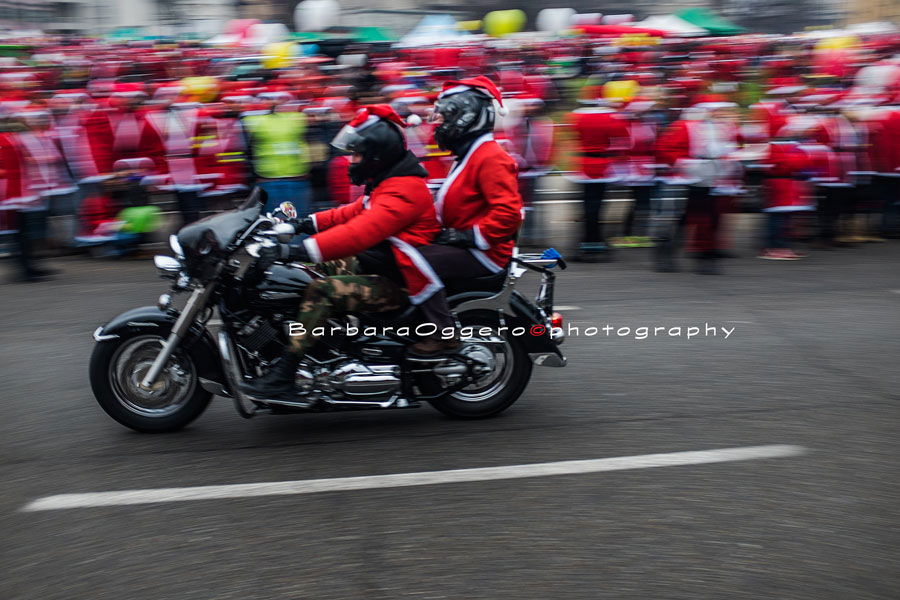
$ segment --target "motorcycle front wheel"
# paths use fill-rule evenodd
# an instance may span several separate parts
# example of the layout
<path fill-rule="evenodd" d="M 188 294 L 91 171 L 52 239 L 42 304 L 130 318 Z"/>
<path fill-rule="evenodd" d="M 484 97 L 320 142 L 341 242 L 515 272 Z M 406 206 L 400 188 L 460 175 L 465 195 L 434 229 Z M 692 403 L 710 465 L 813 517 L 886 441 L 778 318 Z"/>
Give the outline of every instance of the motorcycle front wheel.
<path fill-rule="evenodd" d="M 213 396 L 200 386 L 196 364 L 198 363 L 191 350 L 176 349 L 150 390 L 139 385 L 161 349 L 168 331 L 148 332 L 137 331 L 119 338 L 98 343 L 95 347 L 90 360 L 90 381 L 96 399 L 105 412 L 120 424 L 140 432 L 153 433 L 171 432 L 183 428 L 202 414 Z"/>
<path fill-rule="evenodd" d="M 448 416 L 464 419 L 472 419 L 492 417 L 506 410 L 521 396 L 530 381 L 532 363 L 519 338 L 500 332 L 495 315 L 472 312 L 460 314 L 459 319 L 464 331 L 472 327 L 473 335 L 464 339 L 464 345 L 460 352 L 475 360 L 490 361 L 492 369 L 468 386 L 444 398 L 430 401 L 433 407 Z"/>

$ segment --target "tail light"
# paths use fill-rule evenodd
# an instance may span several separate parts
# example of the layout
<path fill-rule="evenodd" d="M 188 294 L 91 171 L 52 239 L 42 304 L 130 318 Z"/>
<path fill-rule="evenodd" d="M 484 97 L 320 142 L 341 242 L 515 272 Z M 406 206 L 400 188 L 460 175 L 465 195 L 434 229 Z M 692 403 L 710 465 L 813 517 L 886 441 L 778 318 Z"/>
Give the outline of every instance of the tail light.
<path fill-rule="evenodd" d="M 551 317 L 550 321 L 551 329 L 551 339 L 557 344 L 561 344 L 565 338 L 565 332 L 563 329 L 564 320 L 562 315 L 558 312 L 554 312 Z"/>

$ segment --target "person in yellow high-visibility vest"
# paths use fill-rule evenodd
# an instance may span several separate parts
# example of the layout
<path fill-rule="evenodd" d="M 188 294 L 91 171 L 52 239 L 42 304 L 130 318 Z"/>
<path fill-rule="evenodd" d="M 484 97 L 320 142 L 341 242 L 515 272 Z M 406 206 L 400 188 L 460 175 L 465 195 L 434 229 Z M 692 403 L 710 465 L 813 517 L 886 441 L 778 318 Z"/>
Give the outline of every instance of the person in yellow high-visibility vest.
<path fill-rule="evenodd" d="M 309 191 L 307 179 L 309 164 L 306 140 L 306 116 L 301 112 L 279 109 L 292 98 L 284 91 L 260 95 L 260 99 L 271 102 L 270 109 L 245 113 L 241 121 L 249 157 L 256 184 L 266 192 L 268 197 L 265 210 L 270 212 L 283 201 L 291 201 L 301 217 L 310 212 Z"/>

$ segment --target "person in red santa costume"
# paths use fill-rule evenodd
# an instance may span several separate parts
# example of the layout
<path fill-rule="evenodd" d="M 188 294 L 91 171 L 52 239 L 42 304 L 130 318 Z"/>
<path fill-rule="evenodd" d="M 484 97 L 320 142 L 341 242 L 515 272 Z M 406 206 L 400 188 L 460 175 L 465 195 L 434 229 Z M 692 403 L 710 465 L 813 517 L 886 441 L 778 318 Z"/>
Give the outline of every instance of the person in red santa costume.
<path fill-rule="evenodd" d="M 859 202 L 857 187 L 857 174 L 860 169 L 859 160 L 859 153 L 862 147 L 862 140 L 859 129 L 842 113 L 843 99 L 839 96 L 833 96 L 827 104 L 816 106 L 817 117 L 809 133 L 812 139 L 821 144 L 828 146 L 835 154 L 837 165 L 835 175 L 844 187 L 840 209 L 842 220 L 847 221 L 844 225 L 846 235 L 838 235 L 837 240 L 842 243 L 852 243 L 860 240 L 855 236 L 849 235 L 852 231 L 851 222 L 856 214 Z"/>
<path fill-rule="evenodd" d="M 36 263 L 31 251 L 34 210 L 41 208 L 42 203 L 39 195 L 29 188 L 29 154 L 22 141 L 22 135 L 26 133 L 26 127 L 4 107 L 0 106 L 0 233 L 14 234 L 20 270 L 17 279 L 23 282 L 37 281 L 47 276 L 52 275 L 53 271 L 39 267 Z"/>
<path fill-rule="evenodd" d="M 757 258 L 772 260 L 795 260 L 805 256 L 793 250 L 789 232 L 789 226 L 792 214 L 815 209 L 812 193 L 814 183 L 826 183 L 830 160 L 827 146 L 802 145 L 808 136 L 802 128 L 784 127 L 779 133 L 776 139 L 769 142 L 764 160 L 765 170 L 765 202 L 762 210 L 767 216 L 767 233 L 764 240 L 764 247 Z"/>
<path fill-rule="evenodd" d="M 880 234 L 885 238 L 900 239 L 900 91 L 891 104 L 880 108 L 877 132 L 870 141 L 873 152 L 873 169 L 876 173 L 875 177 L 876 189 L 882 200 L 883 206 L 883 215 Z"/>
<path fill-rule="evenodd" d="M 583 185 L 583 208 L 584 230 L 578 260 L 588 261 L 609 260 L 611 250 L 606 242 L 601 221 L 601 214 L 607 190 L 610 185 L 621 180 L 625 173 L 624 152 L 627 147 L 629 136 L 627 120 L 616 110 L 622 106 L 619 100 L 586 100 L 587 106 L 576 109 L 570 116 L 570 123 L 574 129 L 578 151 L 578 168 L 572 180 Z"/>
<path fill-rule="evenodd" d="M 400 308 L 408 303 L 422 304 L 444 286 L 417 249 L 430 242 L 440 229 L 431 195 L 425 181 L 426 173 L 415 156 L 408 150 L 402 129 L 406 124 L 389 105 L 365 106 L 338 134 L 332 143 L 338 150 L 351 153 L 350 179 L 355 183 L 365 185 L 365 195 L 353 203 L 313 214 L 299 222 L 298 230 L 311 235 L 298 244 L 277 244 L 260 252 L 260 262 L 276 261 L 327 262 L 359 255 L 359 265 L 354 274 L 340 274 L 316 280 L 306 289 L 297 320 L 302 327 L 300 335 L 291 336 L 291 346 L 267 374 L 242 386 L 248 396 L 259 399 L 273 399 L 293 396 L 294 378 L 300 359 L 317 341 L 315 333 L 333 315 L 349 311 L 378 312 Z"/>
<path fill-rule="evenodd" d="M 521 234 L 521 245 L 539 245 L 543 237 L 542 224 L 534 203 L 538 180 L 550 171 L 553 151 L 553 120 L 541 114 L 545 104 L 541 98 L 530 94 L 520 94 L 513 99 L 518 109 L 517 118 L 504 120 L 504 127 L 511 154 L 516 161 L 519 169 L 519 187 L 526 213 Z"/>
<path fill-rule="evenodd" d="M 207 202 L 217 198 L 227 198 L 246 191 L 248 187 L 249 176 L 244 139 L 239 120 L 242 110 L 251 104 L 255 98 L 248 95 L 233 94 L 223 97 L 220 104 L 210 104 L 205 106 L 201 120 L 201 139 L 197 149 L 199 179 L 211 182 L 213 186 L 201 192 L 200 196 Z"/>
<path fill-rule="evenodd" d="M 199 104 L 192 102 L 176 102 L 177 97 L 170 95 L 164 97 L 154 110 L 147 111 L 140 143 L 144 156 L 155 161 L 158 174 L 165 174 L 165 183 L 160 189 L 174 192 L 184 223 L 188 224 L 199 219 L 205 203 L 199 194 L 213 185 L 209 173 L 201 174 L 200 168 L 205 157 L 201 155 L 202 143 L 207 119 Z"/>
<path fill-rule="evenodd" d="M 624 220 L 623 229 L 624 240 L 620 243 L 626 247 L 641 247 L 652 246 L 652 242 L 647 235 L 649 227 L 649 217 L 652 199 L 658 186 L 656 170 L 656 158 L 657 124 L 651 117 L 650 112 L 655 106 L 655 101 L 644 98 L 635 98 L 624 107 L 623 114 L 627 121 L 628 136 L 627 147 L 625 151 L 626 165 L 626 174 L 622 183 L 629 189 L 634 200 Z M 635 228 L 636 219 L 639 227 Z M 637 230 L 638 236 L 633 235 Z"/>
<path fill-rule="evenodd" d="M 82 120 L 85 136 L 81 162 L 78 175 L 81 182 L 93 182 L 101 180 L 113 171 L 113 165 L 117 160 L 147 157 L 153 159 L 157 165 L 164 165 L 165 157 L 159 154 L 161 144 L 150 144 L 141 138 L 145 133 L 145 120 L 146 114 L 142 107 L 146 94 L 140 84 L 120 83 L 115 85 L 110 100 L 110 107 L 101 107 L 84 115 Z M 156 150 L 157 155 L 149 156 L 146 152 Z"/>
<path fill-rule="evenodd" d="M 681 224 L 691 232 L 688 249 L 697 259 L 696 271 L 701 274 L 719 274 L 718 261 L 723 245 L 720 228 L 724 206 L 729 194 L 735 192 L 740 181 L 740 164 L 728 157 L 737 149 L 738 133 L 734 104 L 712 97 L 707 97 L 682 113 L 681 119 L 671 124 L 658 140 L 657 153 L 660 162 L 672 167 L 672 175 L 668 180 L 668 184 L 687 186 L 687 201 Z M 666 271 L 677 269 L 670 257 L 658 265 L 658 270 Z"/>
<path fill-rule="evenodd" d="M 435 125 L 435 140 L 441 148 L 452 152 L 456 159 L 436 195 L 436 210 L 443 229 L 432 245 L 421 248 L 421 252 L 442 281 L 482 276 L 502 272 L 509 264 L 515 245 L 515 238 L 523 218 L 523 204 L 518 189 L 516 161 L 494 141 L 493 132 L 496 112 L 504 113 L 500 91 L 492 81 L 482 75 L 471 79 L 445 82 L 430 119 Z M 444 290 L 440 288 L 431 300 L 421 306 L 425 319 L 440 331 L 453 327 L 454 323 Z M 460 344 L 459 339 L 431 336 L 411 347 L 412 354 L 427 355 L 456 350 Z"/>

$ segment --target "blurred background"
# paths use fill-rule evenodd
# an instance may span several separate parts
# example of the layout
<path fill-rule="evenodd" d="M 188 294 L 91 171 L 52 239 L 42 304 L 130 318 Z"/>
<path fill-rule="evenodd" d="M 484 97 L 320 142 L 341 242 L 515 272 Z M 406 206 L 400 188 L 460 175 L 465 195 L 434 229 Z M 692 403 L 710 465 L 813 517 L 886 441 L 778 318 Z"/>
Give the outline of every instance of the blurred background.
<path fill-rule="evenodd" d="M 33 263 L 42 256 L 73 253 L 102 257 L 140 257 L 182 224 L 230 207 L 254 186 L 290 189 L 302 213 L 350 201 L 358 192 L 347 181 L 345 160 L 328 146 L 332 135 L 360 106 L 386 101 L 411 122 L 406 135 L 437 189 L 449 170 L 453 157 L 436 146 L 427 118 L 442 82 L 485 73 L 500 85 L 507 110 L 497 119 L 495 135 L 520 165 L 520 189 L 529 210 L 520 241 L 526 246 L 560 245 L 584 260 L 607 261 L 616 247 L 654 247 L 657 270 L 672 270 L 677 252 L 708 260 L 728 254 L 734 243 L 748 245 L 763 258 L 795 261 L 805 256 L 797 244 L 832 248 L 896 237 L 899 153 L 895 140 L 900 114 L 900 34 L 895 24 L 898 3 L 875 0 L 825 3 L 785 2 L 637 3 L 546 8 L 537 2 L 524 7 L 395 3 L 357 5 L 329 0 L 299 2 L 6 2 L 0 5 L 0 141 L 4 154 L 0 239 L 5 255 L 18 259 L 18 279 L 39 280 L 48 270 Z M 264 157 L 267 133 L 252 130 L 248 115 L 292 113 L 302 122 L 291 165 Z M 697 270 L 715 274 L 712 261 Z"/>
<path fill-rule="evenodd" d="M 313 598 L 657 599 L 674 598 L 897 599 L 898 543 L 897 413 L 900 343 L 900 3 L 896 0 L 722 0 L 674 2 L 509 2 L 132 0 L 82 1 L 0 0 L 0 373 L 5 416 L 0 422 L 2 599 Z M 580 263 L 557 275 L 556 308 L 580 327 L 715 326 L 735 329 L 729 338 L 577 336 L 565 341 L 566 369 L 540 369 L 517 405 L 500 419 L 452 421 L 431 410 L 265 417 L 244 421 L 220 398 L 187 430 L 163 436 L 129 432 L 101 413 L 87 383 L 92 330 L 129 308 L 153 304 L 165 287 L 146 258 L 169 251 L 167 237 L 184 224 L 234 207 L 255 185 L 289 195 L 301 213 L 354 201 L 361 192 L 347 178 L 347 160 L 328 146 L 342 124 L 368 103 L 390 103 L 407 121 L 407 141 L 438 189 L 454 159 L 436 145 L 428 118 L 443 82 L 484 74 L 503 90 L 494 136 L 515 159 L 527 212 L 519 243 L 534 250 L 553 246 Z M 516 480 L 25 513 L 22 506 L 47 495 L 378 475 L 714 449 L 789 443 L 807 450 L 787 458 Z"/>

